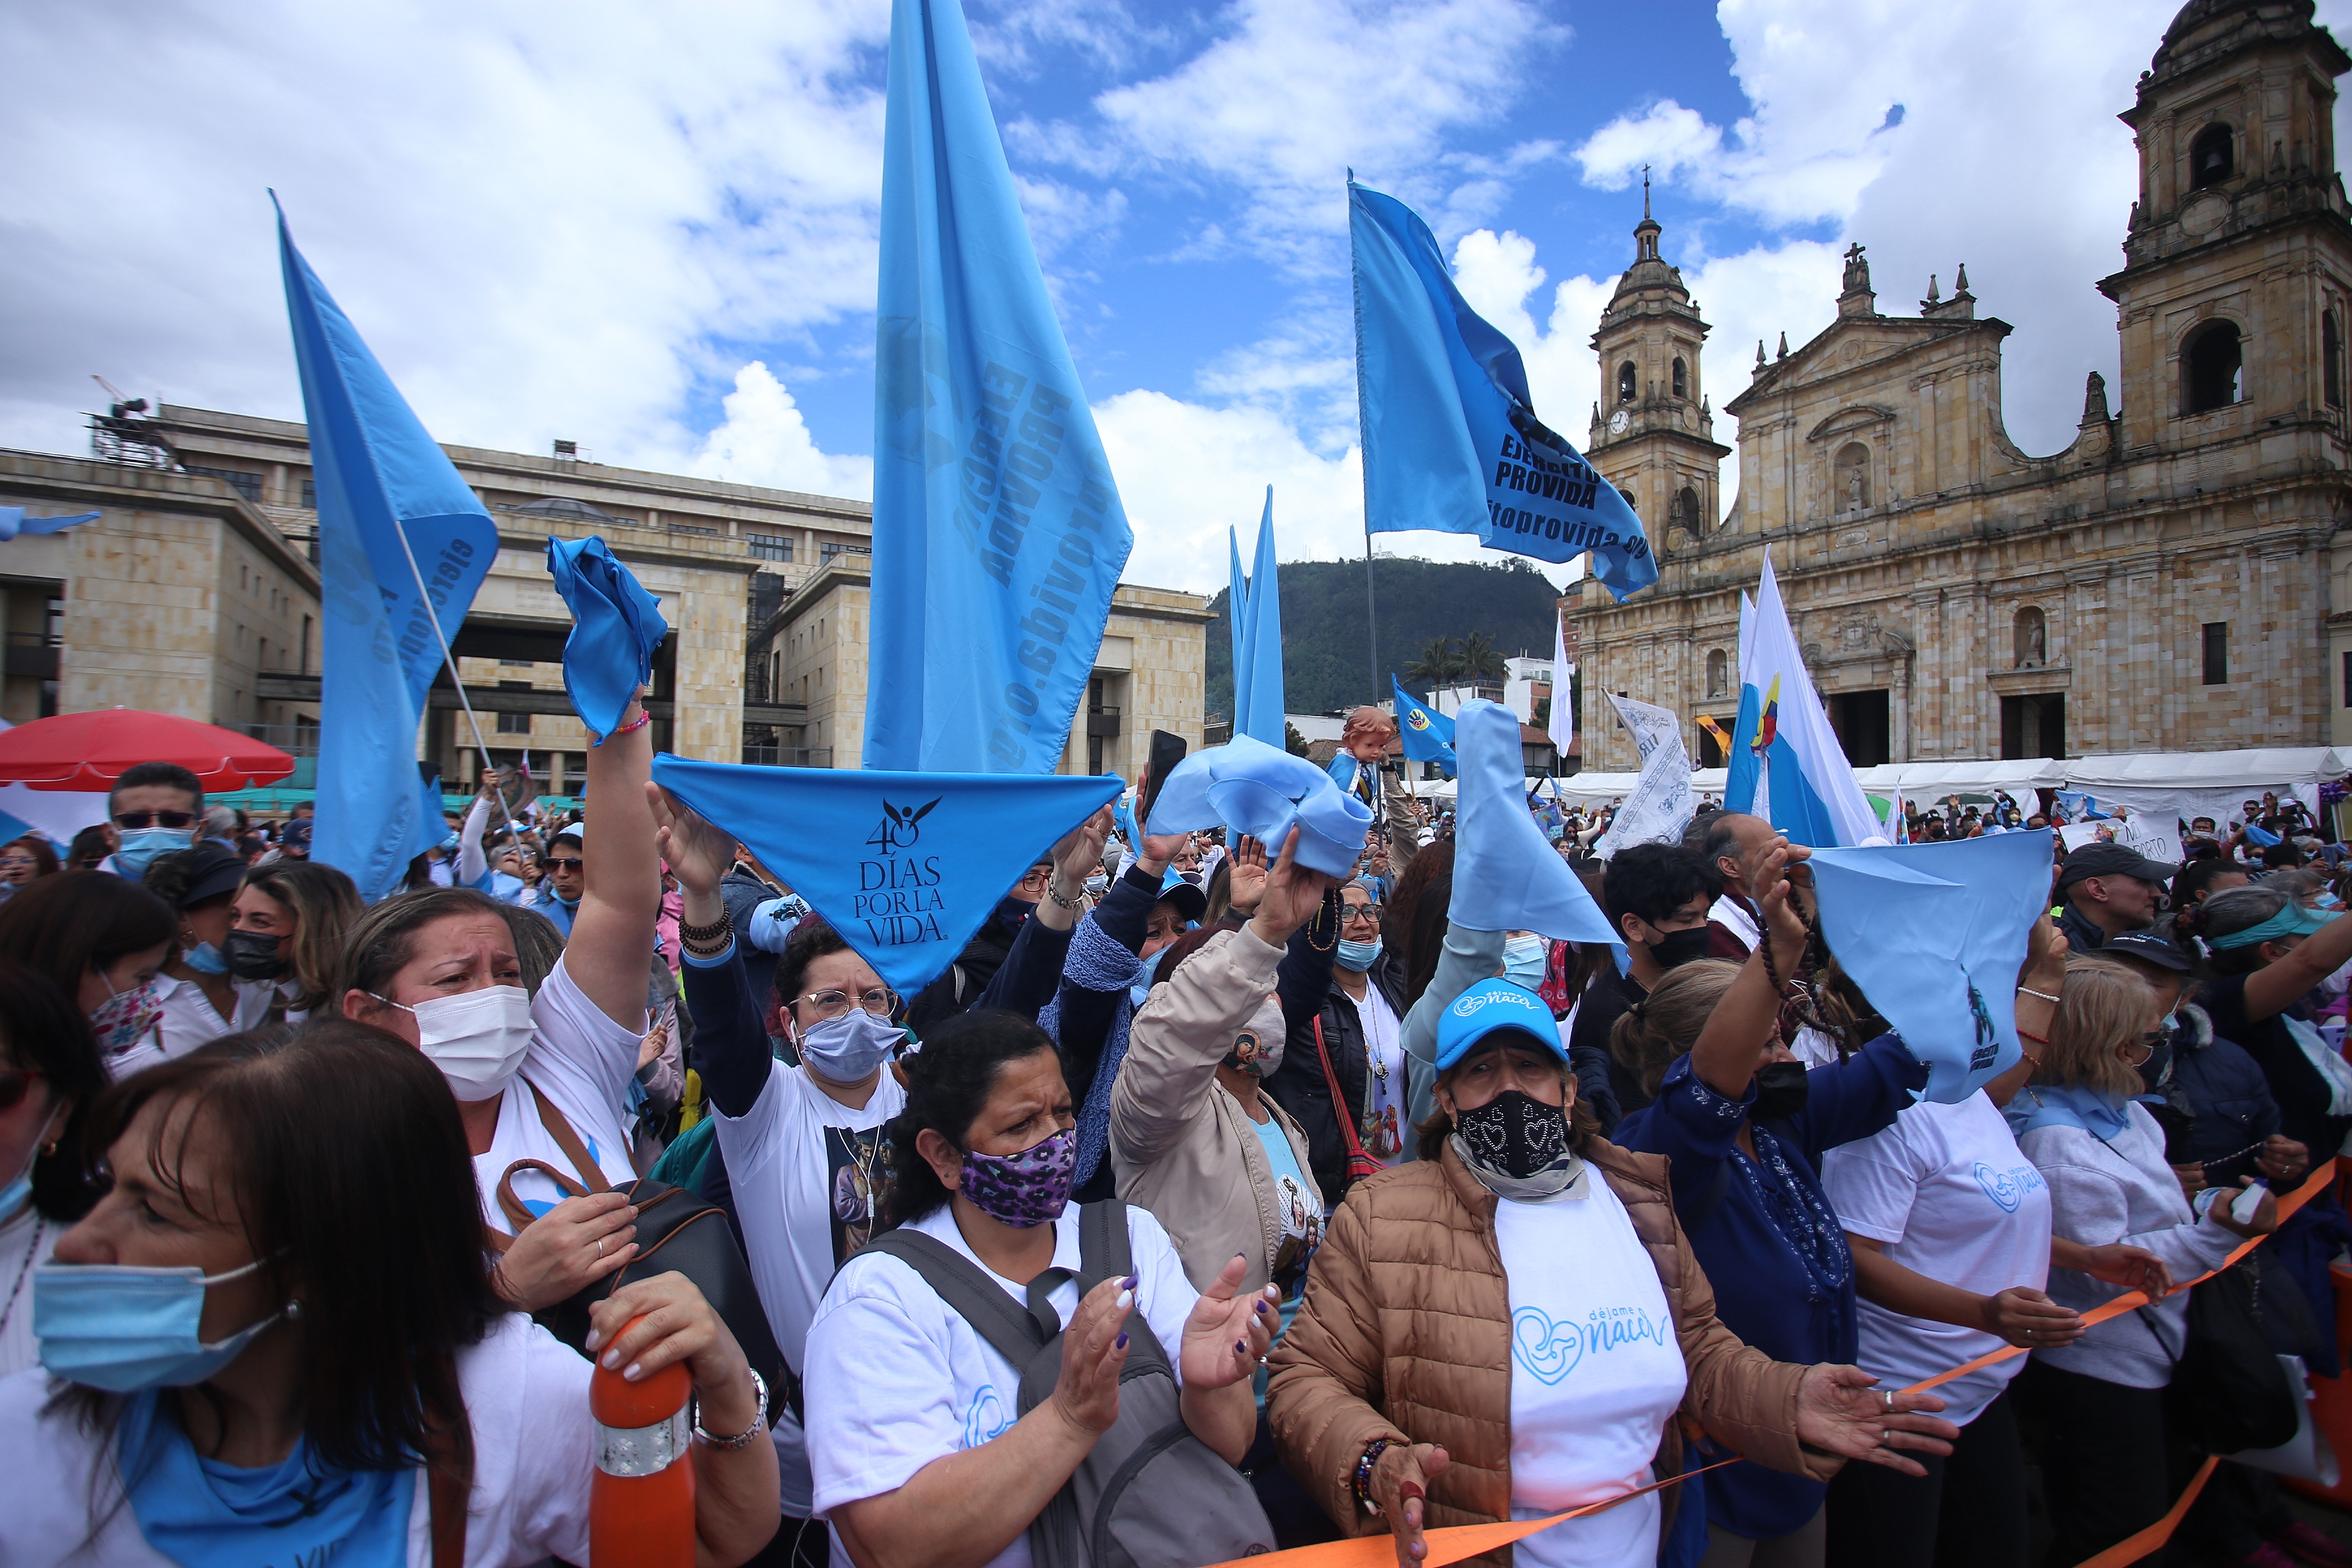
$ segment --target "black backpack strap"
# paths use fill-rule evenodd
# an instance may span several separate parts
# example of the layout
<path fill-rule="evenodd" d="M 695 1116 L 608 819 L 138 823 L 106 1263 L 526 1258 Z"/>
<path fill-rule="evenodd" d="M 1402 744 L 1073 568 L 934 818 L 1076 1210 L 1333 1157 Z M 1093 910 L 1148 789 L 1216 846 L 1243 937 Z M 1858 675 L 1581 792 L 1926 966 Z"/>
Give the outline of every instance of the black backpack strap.
<path fill-rule="evenodd" d="M 915 1269 L 949 1307 L 957 1311 L 977 1333 L 1017 1370 L 1026 1367 L 1046 1342 L 1036 1321 L 971 1262 L 932 1237 L 901 1227 L 874 1237 L 860 1252 L 887 1252 Z"/>
<path fill-rule="evenodd" d="M 1080 1238 L 1081 1249 L 1079 1280 L 1081 1296 L 1104 1279 L 1125 1277 L 1133 1272 L 1131 1240 L 1128 1225 L 1128 1206 L 1120 1200 L 1115 1198 L 1080 1205 Z"/>

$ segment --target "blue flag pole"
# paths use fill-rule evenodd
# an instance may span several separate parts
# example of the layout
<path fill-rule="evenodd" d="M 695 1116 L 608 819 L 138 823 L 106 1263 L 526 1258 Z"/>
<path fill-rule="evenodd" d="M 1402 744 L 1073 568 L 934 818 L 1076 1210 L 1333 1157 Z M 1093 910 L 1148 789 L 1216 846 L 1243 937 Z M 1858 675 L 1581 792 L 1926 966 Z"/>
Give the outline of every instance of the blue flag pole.
<path fill-rule="evenodd" d="M 864 767 L 887 771 L 1051 773 L 1058 767 L 1133 540 L 1084 391 L 1045 289 L 958 0 L 894 0 L 887 78 L 877 312 L 873 568 Z"/>

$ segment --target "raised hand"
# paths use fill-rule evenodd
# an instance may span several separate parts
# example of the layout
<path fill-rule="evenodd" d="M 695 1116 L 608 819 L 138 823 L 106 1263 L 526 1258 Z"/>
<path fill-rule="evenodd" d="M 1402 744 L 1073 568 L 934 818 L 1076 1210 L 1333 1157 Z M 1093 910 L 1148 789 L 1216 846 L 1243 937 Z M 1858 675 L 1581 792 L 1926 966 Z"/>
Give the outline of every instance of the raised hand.
<path fill-rule="evenodd" d="M 1273 867 L 1265 874 L 1265 886 L 1251 926 L 1262 939 L 1277 947 L 1285 945 L 1293 933 L 1313 918 L 1321 905 L 1332 879 L 1328 874 L 1297 864 L 1296 856 L 1301 831 L 1294 826 Z"/>
<path fill-rule="evenodd" d="M 1271 1284 L 1259 1292 L 1240 1295 L 1240 1283 L 1246 1272 L 1244 1257 L 1236 1254 L 1196 1301 L 1184 1326 L 1180 1357 L 1182 1384 L 1189 1388 L 1215 1389 L 1251 1378 L 1270 1347 L 1277 1318 L 1278 1289 Z"/>
<path fill-rule="evenodd" d="M 1266 851 L 1264 843 L 1246 836 L 1240 836 L 1229 858 L 1228 902 L 1234 910 L 1245 917 L 1255 914 L 1263 900 L 1268 870 Z"/>
<path fill-rule="evenodd" d="M 1086 1294 L 1064 1331 L 1063 1351 L 1056 1387 L 1046 1402 L 1090 1444 L 1116 1422 L 1118 1411 L 1118 1381 L 1129 1342 L 1122 1325 L 1133 1306 L 1139 1275 L 1105 1280 Z"/>
<path fill-rule="evenodd" d="M 656 847 L 662 859 L 667 862 L 686 894 L 712 897 L 734 861 L 734 840 L 704 820 L 659 784 L 649 782 L 644 786 L 656 826 Z"/>

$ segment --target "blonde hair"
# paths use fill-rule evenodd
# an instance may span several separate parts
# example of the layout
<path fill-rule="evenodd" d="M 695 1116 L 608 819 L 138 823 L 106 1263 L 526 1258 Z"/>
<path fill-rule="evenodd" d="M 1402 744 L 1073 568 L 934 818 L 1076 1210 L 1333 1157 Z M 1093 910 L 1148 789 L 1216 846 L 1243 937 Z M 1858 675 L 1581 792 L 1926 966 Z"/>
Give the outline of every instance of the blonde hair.
<path fill-rule="evenodd" d="M 2127 1098 L 2146 1091 L 2137 1068 L 2123 1060 L 2121 1048 L 2139 1039 L 2155 1007 L 2155 998 L 2143 976 L 2120 962 L 2077 954 L 2067 961 L 2061 1003 L 2057 1007 L 2049 1041 L 2030 1081 L 2086 1088 Z"/>
<path fill-rule="evenodd" d="M 1708 1018 L 1739 974 L 1742 965 L 1724 959 L 1702 959 L 1681 964 L 1670 970 L 1647 998 L 1630 1006 L 1612 1025 L 1610 1047 L 1619 1062 L 1640 1078 L 1646 1092 L 1654 1097 L 1675 1057 L 1688 1051 L 1701 1034 Z"/>

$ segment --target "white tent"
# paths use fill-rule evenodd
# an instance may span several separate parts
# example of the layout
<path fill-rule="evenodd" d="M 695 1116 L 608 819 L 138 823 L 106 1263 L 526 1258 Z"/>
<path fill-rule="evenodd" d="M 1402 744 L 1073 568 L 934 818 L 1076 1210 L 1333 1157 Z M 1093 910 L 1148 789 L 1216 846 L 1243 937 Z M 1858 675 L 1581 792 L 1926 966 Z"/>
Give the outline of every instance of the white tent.
<path fill-rule="evenodd" d="M 2016 759 L 2009 760 L 1941 761 L 1889 763 L 1854 770 L 1858 782 L 1865 791 L 1884 795 L 1899 790 L 1906 799 L 1920 803 L 1938 801 L 1949 794 L 1984 794 L 1999 788 L 2014 795 L 2035 788 L 2058 788 L 2064 779 L 2065 763 L 2050 759 Z"/>
<path fill-rule="evenodd" d="M 2178 858 L 2177 823 L 2201 816 L 2212 817 L 2221 826 L 2243 816 L 2243 803 L 2267 792 L 2301 800 L 2315 820 L 2320 819 L 2318 784 L 2352 773 L 2352 760 L 2333 747 L 2265 748 L 2202 752 L 2090 755 L 2065 763 L 2066 788 L 2092 795 L 2103 809 L 2118 805 L 2151 819 L 2148 825 L 2164 837 L 2164 847 L 2149 851 Z"/>
<path fill-rule="evenodd" d="M 1559 799 L 1564 806 L 1589 806 L 1620 801 L 1630 795 L 1639 777 L 1638 772 L 1611 773 L 1586 772 L 1557 780 Z M 1695 770 L 1691 781 L 1694 792 L 1720 799 L 1727 780 L 1727 769 L 1717 768 Z M 1456 793 L 1456 781 L 1449 780 L 1434 784 L 1416 783 L 1413 789 L 1421 797 L 1452 800 Z M 1541 776 L 1526 779 L 1524 789 L 1535 793 L 1539 803 L 1553 799 L 1553 782 Z"/>

